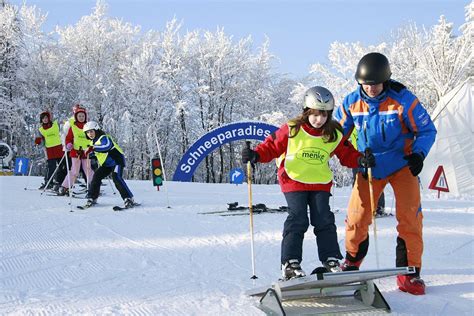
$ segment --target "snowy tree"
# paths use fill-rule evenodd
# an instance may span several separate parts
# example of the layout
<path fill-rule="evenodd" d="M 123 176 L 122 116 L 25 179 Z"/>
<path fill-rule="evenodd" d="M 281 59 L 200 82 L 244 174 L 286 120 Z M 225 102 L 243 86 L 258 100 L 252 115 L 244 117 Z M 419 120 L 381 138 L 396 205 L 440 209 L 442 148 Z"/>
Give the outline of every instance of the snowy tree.
<path fill-rule="evenodd" d="M 0 36 L 4 39 L 2 43 L 1 78 L 1 87 L 0 100 L 2 115 L 1 120 L 2 134 L 9 134 L 10 139 L 5 139 L 18 150 L 18 154 L 30 156 L 33 152 L 32 143 L 32 138 L 38 123 L 39 112 L 43 110 L 50 110 L 53 106 L 51 99 L 54 94 L 54 89 L 48 89 L 48 76 L 52 73 L 49 66 L 49 49 L 48 39 L 40 29 L 47 16 L 34 7 L 23 6 L 19 8 L 4 3 L 1 13 L 2 28 Z"/>
<path fill-rule="evenodd" d="M 160 108 L 160 100 L 162 99 L 161 80 L 158 75 L 158 63 L 157 56 L 159 48 L 159 34 L 155 32 L 150 32 L 130 51 L 134 57 L 124 63 L 119 65 L 120 81 L 119 102 L 123 104 L 125 109 L 124 113 L 108 117 L 111 122 L 119 118 L 120 123 L 117 127 L 117 134 L 122 136 L 120 139 L 126 144 L 125 148 L 128 159 L 129 171 L 129 176 L 135 178 L 144 179 L 149 177 L 149 161 L 156 153 L 155 149 L 156 145 L 153 136 L 156 131 L 157 124 L 162 117 L 169 117 L 169 113 L 167 113 Z"/>
<path fill-rule="evenodd" d="M 404 83 L 420 98 L 427 108 L 431 112 L 440 98 L 468 77 L 468 68 L 472 59 L 472 39 L 466 34 L 455 36 L 453 32 L 454 26 L 446 21 L 445 17 L 441 16 L 437 24 L 428 31 L 425 29 L 419 30 L 415 23 L 396 32 L 396 41 L 392 47 L 391 59 L 393 72 L 399 74 L 405 79 Z"/>
<path fill-rule="evenodd" d="M 16 84 L 16 72 L 19 65 L 19 40 L 21 35 L 18 17 L 18 13 L 13 6 L 3 3 L 0 12 L 0 101 L 0 139 L 11 145 L 13 144 L 13 135 L 12 131 L 14 122 L 18 120 L 19 114 L 15 106 L 14 101 L 18 95 Z"/>
<path fill-rule="evenodd" d="M 60 58 L 64 61 L 63 70 L 67 79 L 65 92 L 69 94 L 70 103 L 66 105 L 68 109 L 75 103 L 82 103 L 90 111 L 89 115 L 100 123 L 112 121 L 105 116 L 117 113 L 125 113 L 125 108 L 121 106 L 119 93 L 120 89 L 119 65 L 124 64 L 126 59 L 130 58 L 127 50 L 134 45 L 140 29 L 117 19 L 111 19 L 106 16 L 107 5 L 99 0 L 91 15 L 82 17 L 76 25 L 56 29 L 59 36 L 59 44 L 62 48 Z M 116 127 L 112 123 L 110 131 L 115 132 Z"/>

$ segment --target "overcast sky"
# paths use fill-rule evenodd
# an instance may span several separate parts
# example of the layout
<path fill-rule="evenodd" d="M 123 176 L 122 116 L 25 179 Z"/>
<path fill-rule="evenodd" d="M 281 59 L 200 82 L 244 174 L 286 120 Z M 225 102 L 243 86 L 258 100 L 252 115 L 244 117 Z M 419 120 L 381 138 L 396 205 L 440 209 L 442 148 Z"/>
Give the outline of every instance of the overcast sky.
<path fill-rule="evenodd" d="M 445 15 L 448 21 L 454 22 L 456 31 L 465 20 L 464 7 L 471 1 L 467 0 L 363 0 L 353 1 L 331 0 L 289 0 L 285 1 L 253 0 L 228 1 L 220 0 L 176 0 L 172 1 L 156 0 L 107 0 L 109 16 L 121 18 L 125 21 L 142 26 L 142 30 L 163 30 L 166 23 L 174 17 L 183 22 L 183 30 L 204 29 L 214 31 L 219 27 L 223 27 L 226 33 L 238 39 L 251 34 L 257 47 L 263 42 L 265 35 L 270 38 L 270 50 L 280 59 L 275 67 L 278 72 L 290 73 L 298 77 L 308 74 L 309 66 L 317 62 L 326 62 L 329 46 L 333 41 L 348 42 L 360 41 L 366 45 L 379 43 L 389 38 L 392 30 L 412 22 L 429 27 L 435 25 L 441 15 Z M 35 5 L 48 14 L 46 29 L 51 30 L 56 25 L 75 24 L 81 16 L 90 14 L 96 0 L 5 0 L 10 3 L 20 4 L 24 1 L 29 5 Z"/>

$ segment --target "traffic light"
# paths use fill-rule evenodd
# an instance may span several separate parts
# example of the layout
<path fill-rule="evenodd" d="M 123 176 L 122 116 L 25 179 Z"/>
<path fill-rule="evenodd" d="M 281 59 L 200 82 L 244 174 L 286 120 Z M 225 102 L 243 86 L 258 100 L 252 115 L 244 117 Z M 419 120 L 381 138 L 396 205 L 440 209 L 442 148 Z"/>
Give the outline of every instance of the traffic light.
<path fill-rule="evenodd" d="M 152 175 L 153 185 L 156 186 L 161 186 L 163 183 L 163 176 L 161 160 L 158 158 L 154 158 L 156 159 L 152 159 Z"/>

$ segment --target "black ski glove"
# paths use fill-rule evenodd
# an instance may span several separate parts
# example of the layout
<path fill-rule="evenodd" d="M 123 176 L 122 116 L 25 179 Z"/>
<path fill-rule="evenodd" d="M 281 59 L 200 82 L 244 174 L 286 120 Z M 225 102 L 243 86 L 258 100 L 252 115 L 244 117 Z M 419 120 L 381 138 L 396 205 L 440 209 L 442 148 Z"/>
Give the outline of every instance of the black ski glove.
<path fill-rule="evenodd" d="M 375 166 L 376 165 L 375 161 L 375 157 L 370 150 L 367 150 L 362 156 L 358 158 L 358 163 L 361 168 L 371 168 Z"/>
<path fill-rule="evenodd" d="M 250 161 L 253 164 L 257 162 L 259 158 L 259 156 L 257 152 L 247 147 L 242 150 L 242 162 L 245 164 Z"/>
<path fill-rule="evenodd" d="M 423 165 L 424 155 L 420 153 L 412 153 L 412 154 L 404 156 L 403 159 L 407 160 L 409 168 L 413 176 L 417 176 L 421 171 L 423 167 Z"/>

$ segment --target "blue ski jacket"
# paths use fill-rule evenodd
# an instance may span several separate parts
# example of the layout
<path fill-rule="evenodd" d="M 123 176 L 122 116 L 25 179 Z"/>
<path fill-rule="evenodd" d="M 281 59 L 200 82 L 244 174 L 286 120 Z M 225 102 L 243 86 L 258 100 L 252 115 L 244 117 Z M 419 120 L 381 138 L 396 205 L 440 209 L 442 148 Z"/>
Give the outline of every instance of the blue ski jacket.
<path fill-rule="evenodd" d="M 109 167 L 115 167 L 116 165 L 120 165 L 125 168 L 125 156 L 118 150 L 114 146 L 113 140 L 101 130 L 98 130 L 94 139 L 92 142 L 95 152 L 102 153 L 108 153 L 107 157 L 102 166 Z M 95 143 L 100 139 L 100 145 Z M 105 137 L 100 138 L 103 134 Z"/>
<path fill-rule="evenodd" d="M 376 160 L 376 166 L 372 168 L 372 174 L 374 178 L 383 179 L 406 166 L 408 162 L 402 157 L 412 153 L 419 153 L 426 157 L 436 138 L 436 129 L 429 115 L 415 95 L 408 90 L 403 84 L 390 80 L 382 94 L 374 98 L 368 97 L 363 91 L 361 86 L 344 98 L 343 105 L 336 110 L 334 115 L 343 127 L 345 137 L 349 138 L 354 128 L 358 131 L 357 147 L 360 152 L 364 152 L 366 148 L 371 148 Z"/>

